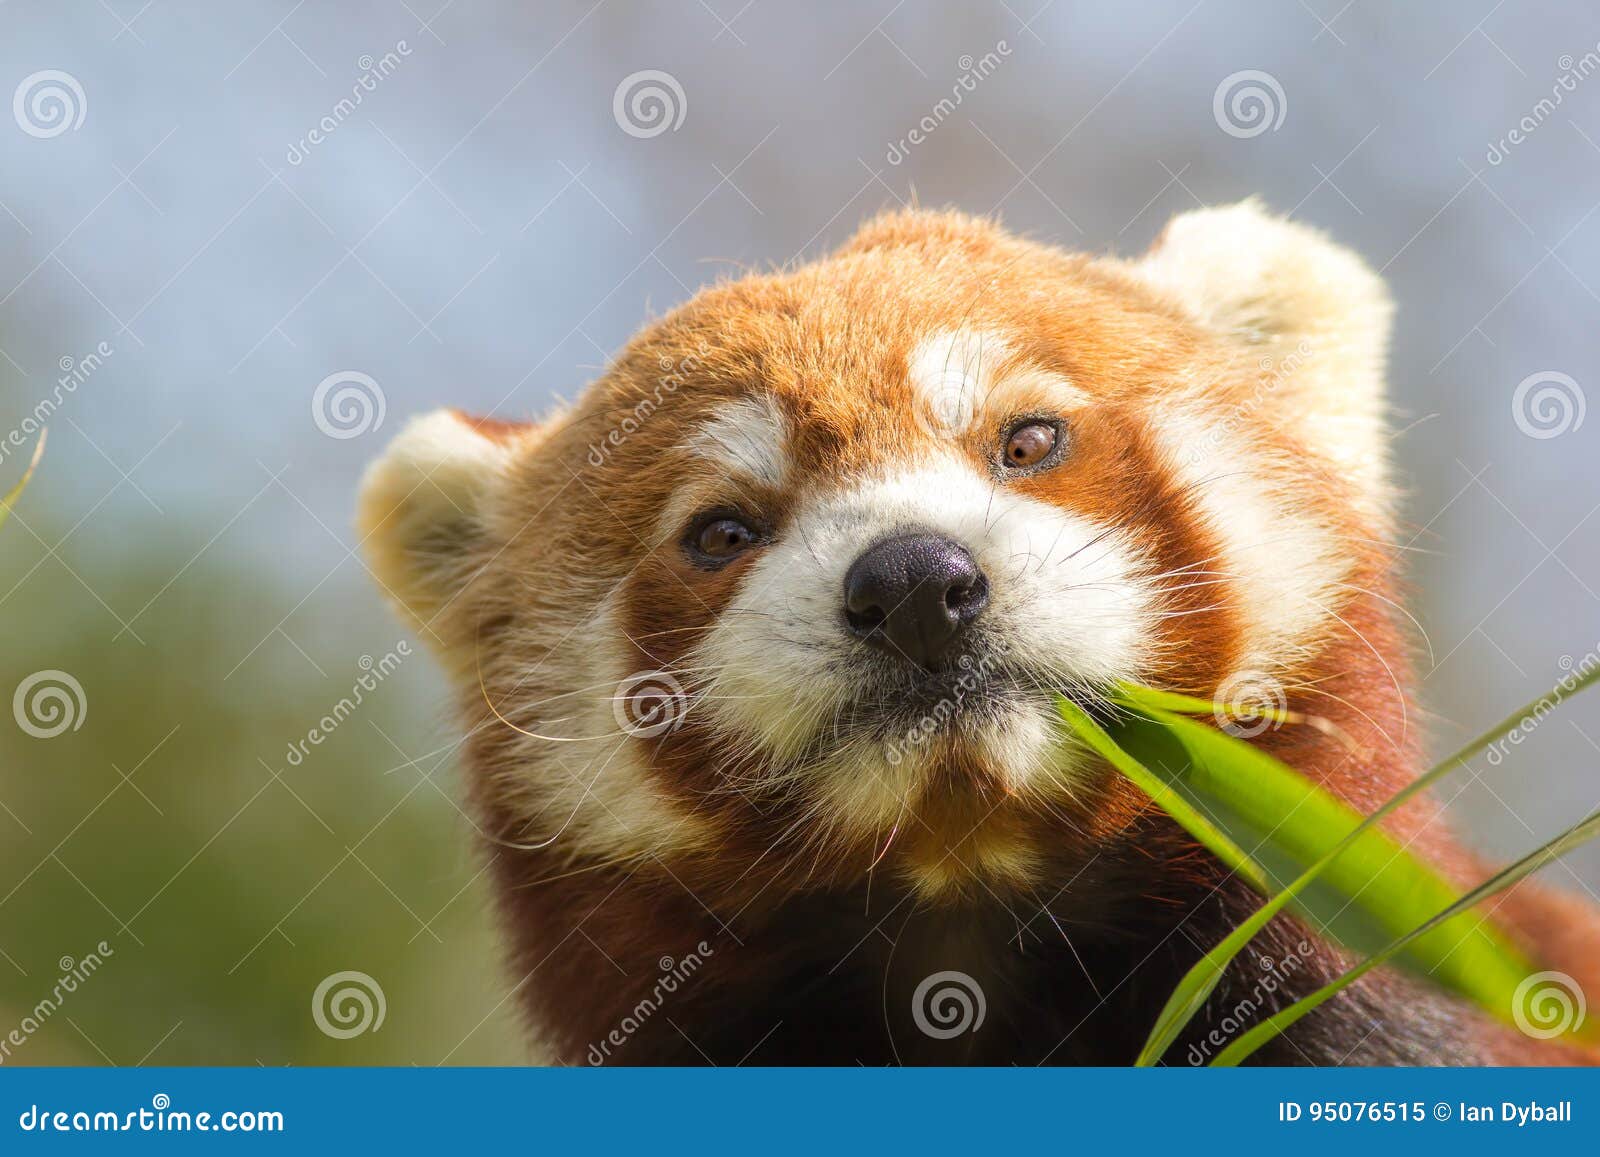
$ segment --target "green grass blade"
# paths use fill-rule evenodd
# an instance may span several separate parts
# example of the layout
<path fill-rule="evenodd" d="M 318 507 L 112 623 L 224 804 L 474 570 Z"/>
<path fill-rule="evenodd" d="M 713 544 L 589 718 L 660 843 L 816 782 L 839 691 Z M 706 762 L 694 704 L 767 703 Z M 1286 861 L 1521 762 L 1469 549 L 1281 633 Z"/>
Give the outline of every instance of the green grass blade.
<path fill-rule="evenodd" d="M 12 507 L 27 486 L 42 456 L 46 439 L 47 429 L 41 428 L 39 438 L 29 464 L 21 480 L 0 499 L 0 525 L 4 524 L 11 512 Z"/>
<path fill-rule="evenodd" d="M 1189 970 L 1169 997 L 1135 1063 L 1141 1067 L 1156 1064 L 1209 997 L 1229 965 L 1250 940 L 1366 832 L 1424 790 L 1549 705 L 1554 706 L 1600 680 L 1600 665 L 1575 680 L 1568 679 L 1482 734 L 1408 784 L 1225 938 Z"/>
<path fill-rule="evenodd" d="M 1255 1026 L 1225 1048 L 1211 1063 L 1217 1067 L 1234 1067 L 1269 1041 L 1373 969 L 1385 963 L 1425 936 L 1441 928 L 1446 922 L 1469 913 L 1473 907 L 1515 884 L 1564 854 L 1600 834 L 1600 812 L 1596 812 L 1544 846 L 1496 874 L 1418 927 L 1390 944 L 1332 982 Z"/>
<path fill-rule="evenodd" d="M 1308 726 L 1337 740 L 1346 748 L 1353 751 L 1357 748 L 1347 733 L 1327 719 L 1262 702 L 1232 702 L 1202 699 L 1180 693 L 1123 682 L 1114 685 L 1112 701 L 1141 714 L 1157 711 L 1190 716 L 1211 716 L 1221 725 L 1228 721 L 1266 720 L 1278 725 Z"/>
<path fill-rule="evenodd" d="M 1212 727 L 1169 713 L 1154 711 L 1120 721 L 1110 732 L 1115 743 L 1202 809 L 1230 839 L 1250 849 L 1251 858 L 1269 869 L 1272 892 L 1295 878 L 1361 825 L 1363 817 L 1341 800 L 1261 749 Z M 1317 888 L 1292 900 L 1323 932 L 1359 953 L 1375 951 L 1457 899 L 1458 889 L 1384 830 L 1369 827 L 1323 869 Z M 1516 986 L 1534 968 L 1497 928 L 1465 918 L 1458 927 L 1442 928 L 1409 946 L 1404 962 L 1445 987 L 1490 1009 L 1506 1010 Z"/>
<path fill-rule="evenodd" d="M 1262 703 L 1230 703 L 1199 698 L 1165 690 L 1126 683 L 1116 685 L 1114 698 L 1125 706 L 1141 711 L 1151 709 L 1167 711 L 1176 714 L 1205 716 L 1210 715 L 1220 718 L 1247 716 L 1266 719 L 1281 724 L 1302 722 L 1307 718 L 1300 713 Z"/>
<path fill-rule="evenodd" d="M 1238 874 L 1264 895 L 1270 895 L 1272 888 L 1266 871 L 1194 806 L 1180 796 L 1173 788 L 1116 744 L 1099 724 L 1081 707 L 1067 699 L 1058 697 L 1058 710 L 1081 740 L 1137 786 L 1227 866 Z"/>

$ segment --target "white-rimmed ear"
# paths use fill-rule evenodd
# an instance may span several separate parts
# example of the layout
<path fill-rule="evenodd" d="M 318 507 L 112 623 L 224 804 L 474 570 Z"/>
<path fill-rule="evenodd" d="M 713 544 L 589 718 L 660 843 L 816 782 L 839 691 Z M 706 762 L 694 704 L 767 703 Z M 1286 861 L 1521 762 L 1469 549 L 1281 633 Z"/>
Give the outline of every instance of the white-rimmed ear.
<path fill-rule="evenodd" d="M 486 509 L 530 426 L 474 421 L 454 410 L 440 410 L 413 419 L 366 470 L 359 491 L 357 524 L 371 569 L 388 594 L 425 642 L 444 655 L 450 647 L 434 621 L 481 563 L 487 535 Z"/>
<path fill-rule="evenodd" d="M 1290 405 L 1296 426 L 1367 494 L 1380 495 L 1386 486 L 1385 375 L 1393 306 L 1383 282 L 1361 258 L 1313 228 L 1271 215 L 1254 199 L 1232 205 L 1196 210 L 1174 218 L 1147 255 L 1127 266 L 1136 277 L 1201 325 L 1245 343 L 1274 379 L 1274 406 Z"/>

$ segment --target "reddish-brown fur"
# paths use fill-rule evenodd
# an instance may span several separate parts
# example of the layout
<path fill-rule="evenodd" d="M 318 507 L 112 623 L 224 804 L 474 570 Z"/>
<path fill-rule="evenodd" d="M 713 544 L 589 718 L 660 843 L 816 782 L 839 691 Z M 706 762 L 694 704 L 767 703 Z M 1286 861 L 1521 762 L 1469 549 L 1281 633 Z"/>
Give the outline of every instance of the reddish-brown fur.
<path fill-rule="evenodd" d="M 541 701 L 573 691 L 545 672 L 586 637 L 559 638 L 615 588 L 628 669 L 678 669 L 739 588 L 751 559 L 706 574 L 657 525 L 669 496 L 684 486 L 704 489 L 704 506 L 737 497 L 781 534 L 798 494 L 891 466 L 922 443 L 904 370 L 912 335 L 932 329 L 990 325 L 1027 338 L 1013 354 L 1088 388 L 1094 405 L 1074 419 L 1074 456 L 1058 469 L 1014 482 L 1019 492 L 1122 528 L 1161 572 L 1202 572 L 1221 546 L 1165 466 L 1148 421 L 1174 380 L 1204 378 L 1217 398 L 1245 397 L 1259 372 L 1256 352 L 1204 330 L 1116 269 L 1014 239 L 989 224 L 953 215 L 905 214 L 878 220 L 829 261 L 712 288 L 641 334 L 572 409 L 538 430 L 498 484 L 497 503 L 471 537 L 436 548 L 462 551 L 467 579 L 432 627 L 471 656 L 464 708 L 470 793 L 485 830 L 518 996 L 538 1036 L 565 1062 L 1128 1063 L 1173 981 L 1255 904 L 1252 894 L 1122 779 L 1102 768 L 1076 797 L 1043 807 L 1008 793 L 1006 777 L 950 739 L 895 832 L 812 831 L 803 796 L 726 791 L 728 775 L 747 757 L 692 712 L 677 731 L 634 741 L 653 789 L 696 838 L 607 856 L 564 838 L 528 802 L 523 777 L 566 773 L 525 767 L 526 730 L 540 731 Z M 1270 730 L 1258 741 L 1362 810 L 1372 810 L 1418 771 L 1421 753 L 1391 551 L 1379 542 L 1390 530 L 1358 515 L 1349 484 L 1305 445 L 1288 405 L 1252 414 L 1245 436 L 1301 463 L 1305 503 L 1338 528 L 1354 561 L 1347 600 L 1286 677 L 1292 707 L 1326 717 L 1355 739 L 1356 755 L 1312 728 Z M 1308 1019 L 1257 1059 L 1278 1063 L 1560 1062 L 1576 1055 L 1528 1039 L 1397 974 L 1380 973 Z M 1232 587 L 1167 581 L 1153 682 L 1207 696 L 1240 660 L 1246 607 Z M 721 403 L 762 391 L 785 417 L 794 476 L 781 490 L 728 486 L 685 452 L 685 436 Z M 1553 966 L 1600 985 L 1592 912 L 1530 884 L 1500 903 L 1495 916 Z M 1285 918 L 1265 932 L 1167 1059 L 1178 1064 L 1259 972 L 1258 959 L 1312 950 L 1278 1004 L 1337 974 L 1346 958 Z M 917 1032 L 907 1016 L 912 988 L 939 968 L 977 977 L 989 999 L 985 1031 L 941 1041 Z M 1483 873 L 1421 801 L 1389 825 L 1463 883 Z M 705 956 L 697 972 L 657 1012 L 633 1015 L 661 975 L 660 957 Z M 665 366 L 688 366 L 682 383 L 618 445 L 605 435 L 659 388 Z M 988 849 L 1020 846 L 1036 858 L 1024 881 L 973 871 Z M 931 899 L 907 880 L 935 869 L 962 877 L 962 885 Z M 977 468 L 988 463 L 995 430 L 981 423 L 962 443 Z M 476 419 L 483 436 L 516 447 L 517 426 Z M 641 1022 L 613 1046 L 607 1037 L 630 1016 Z M 1013 409 L 1052 404 L 1021 395 Z"/>

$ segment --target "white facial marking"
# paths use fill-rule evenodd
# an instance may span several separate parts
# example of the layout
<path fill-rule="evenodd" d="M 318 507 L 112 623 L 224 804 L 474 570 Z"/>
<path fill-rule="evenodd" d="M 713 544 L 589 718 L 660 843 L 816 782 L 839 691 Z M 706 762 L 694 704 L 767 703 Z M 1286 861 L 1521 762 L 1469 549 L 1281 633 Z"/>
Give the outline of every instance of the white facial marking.
<path fill-rule="evenodd" d="M 1007 364 L 1012 352 L 1005 338 L 996 332 L 966 328 L 939 332 L 917 344 L 908 361 L 908 378 L 918 398 L 917 418 L 927 430 L 941 437 L 952 437 L 969 431 L 999 385 L 1008 392 L 1025 389 L 1045 396 L 1060 410 L 1074 409 L 1087 403 L 1089 397 L 1061 376 L 1030 365 Z"/>
<path fill-rule="evenodd" d="M 1246 639 L 1240 669 L 1269 671 L 1292 662 L 1330 623 L 1329 612 L 1341 602 L 1338 589 L 1349 573 L 1349 561 L 1342 557 L 1333 531 L 1299 501 L 1290 486 L 1274 482 L 1274 471 L 1295 468 L 1293 463 L 1274 463 L 1269 453 L 1246 442 L 1247 435 L 1192 409 L 1174 408 L 1160 415 L 1155 426 L 1165 445 L 1168 458 L 1211 531 L 1221 543 L 1220 556 L 1201 569 L 1211 573 L 1193 580 L 1220 579 L 1232 584 L 1244 615 Z"/>
<path fill-rule="evenodd" d="M 617 698 L 645 678 L 660 681 L 660 673 L 642 670 L 637 650 L 623 642 L 614 593 L 596 611 L 583 648 L 569 645 L 570 623 L 542 623 L 522 639 L 509 639 L 529 653 L 550 656 L 517 681 L 517 694 L 494 704 L 496 712 L 519 733 L 513 741 L 515 773 L 505 776 L 501 789 L 528 819 L 517 840 L 522 843 L 622 857 L 645 852 L 705 846 L 709 839 L 698 816 L 670 803 L 645 765 L 645 756 L 637 739 L 622 725 L 629 708 Z M 686 711 L 690 705 L 687 696 L 670 710 Z"/>
<path fill-rule="evenodd" d="M 997 333 L 963 328 L 939 332 L 919 343 L 910 356 L 908 364 L 909 379 L 920 400 L 918 416 L 934 433 L 949 436 L 961 434 L 970 428 L 994 383 L 995 367 L 1006 358 L 1008 351 L 1005 339 Z"/>
<path fill-rule="evenodd" d="M 1144 577 L 1149 570 L 1125 535 L 1041 501 L 1015 495 L 954 455 L 813 499 L 797 512 L 794 525 L 753 565 L 740 590 L 689 662 L 716 673 L 705 703 L 706 717 L 747 746 L 754 745 L 774 764 L 796 756 L 862 694 L 863 645 L 846 631 L 843 614 L 844 575 L 867 546 L 898 533 L 927 532 L 945 534 L 966 548 L 990 581 L 990 599 L 976 627 L 986 646 L 967 660 L 978 667 L 998 654 L 998 669 L 1018 674 L 1037 699 L 1015 699 L 1013 709 L 980 738 L 985 755 L 1023 790 L 1055 775 L 1050 753 L 1056 724 L 1047 691 L 1134 677 L 1149 660 L 1155 597 Z M 919 742 L 891 745 L 857 735 L 815 771 L 832 818 L 866 830 L 893 820 L 928 752 Z"/>
<path fill-rule="evenodd" d="M 696 454 L 715 464 L 721 469 L 734 471 L 771 488 L 778 488 L 783 483 L 787 468 L 784 421 L 775 403 L 767 396 L 741 398 L 727 403 L 691 438 L 690 447 Z"/>

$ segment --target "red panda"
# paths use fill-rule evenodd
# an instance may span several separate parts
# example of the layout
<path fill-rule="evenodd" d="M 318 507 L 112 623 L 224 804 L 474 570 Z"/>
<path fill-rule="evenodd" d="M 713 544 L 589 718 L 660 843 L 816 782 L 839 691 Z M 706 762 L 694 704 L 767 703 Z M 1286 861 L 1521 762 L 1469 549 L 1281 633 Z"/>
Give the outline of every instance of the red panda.
<path fill-rule="evenodd" d="M 1259 901 L 1140 793 L 1064 736 L 1052 697 L 1062 690 L 1088 701 L 1124 678 L 1209 697 L 1243 681 L 1280 688 L 1286 704 L 1326 717 L 1355 740 L 1355 754 L 1311 728 L 1267 730 L 1255 739 L 1365 812 L 1417 773 L 1421 753 L 1393 562 L 1398 531 L 1383 405 L 1391 306 L 1381 281 L 1351 252 L 1250 202 L 1184 214 L 1137 260 L 1074 256 L 961 214 L 908 211 L 880 216 L 825 260 L 712 286 L 641 332 L 573 405 L 534 423 L 478 419 L 448 409 L 414 420 L 364 478 L 358 521 L 375 576 L 458 685 L 468 783 L 510 948 L 511 979 L 536 1041 L 561 1063 L 1130 1063 L 1176 979 Z M 1397 974 L 1379 971 L 1256 1054 L 1265 1063 L 1545 1063 L 1580 1060 Z M 1287 916 L 1266 928 L 1165 1058 L 1199 1064 L 1232 1034 L 1335 976 L 1349 959 Z M 1525 885 L 1495 915 L 1553 967 L 1593 986 L 1600 936 L 1584 904 Z M 1398 814 L 1391 827 L 1463 883 L 1481 872 L 1422 802 Z"/>

